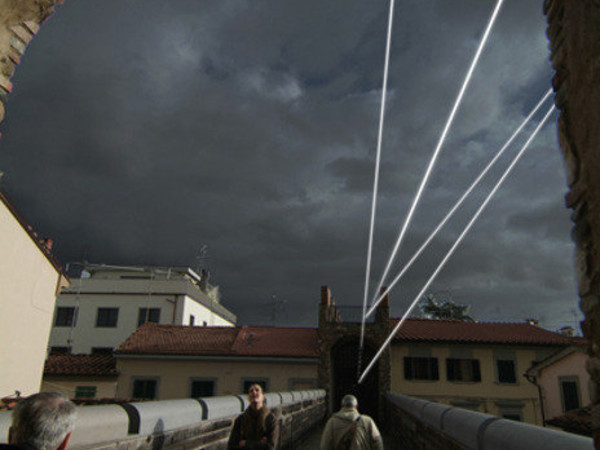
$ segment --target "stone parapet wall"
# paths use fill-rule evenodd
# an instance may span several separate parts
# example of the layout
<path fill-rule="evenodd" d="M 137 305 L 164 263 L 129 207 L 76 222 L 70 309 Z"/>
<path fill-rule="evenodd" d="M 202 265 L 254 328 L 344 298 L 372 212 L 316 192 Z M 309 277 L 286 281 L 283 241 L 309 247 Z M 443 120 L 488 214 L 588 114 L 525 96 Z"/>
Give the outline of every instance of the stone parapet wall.
<path fill-rule="evenodd" d="M 521 450 L 543 449 L 548 450 L 589 450 L 593 447 L 592 439 L 586 437 L 549 429 L 472 411 L 439 404 L 399 394 L 387 393 L 385 402 L 386 428 L 391 446 L 388 450 L 437 450 L 498 450 L 502 449 Z"/>
<path fill-rule="evenodd" d="M 88 406 L 79 408 L 77 423 L 68 448 L 75 450 L 80 449 L 107 450 L 111 449 L 126 450 L 192 448 L 210 450 L 225 450 L 234 419 L 249 405 L 244 396 L 226 396 L 201 399 L 187 399 L 123 404 L 119 405 Z M 299 441 L 304 435 L 323 422 L 326 416 L 325 391 L 321 390 L 269 393 L 269 406 L 277 417 L 280 425 L 280 436 L 278 449 L 282 450 L 294 448 L 294 443 Z M 0 413 L 0 442 L 6 442 L 11 419 L 9 412 Z"/>

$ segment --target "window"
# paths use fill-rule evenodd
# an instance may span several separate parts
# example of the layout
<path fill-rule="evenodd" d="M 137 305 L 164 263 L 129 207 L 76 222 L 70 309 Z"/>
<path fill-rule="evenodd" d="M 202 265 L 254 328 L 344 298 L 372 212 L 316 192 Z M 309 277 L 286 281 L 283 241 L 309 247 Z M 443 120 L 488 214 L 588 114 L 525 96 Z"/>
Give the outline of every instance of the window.
<path fill-rule="evenodd" d="M 498 380 L 499 383 L 516 383 L 516 379 L 515 360 L 509 360 L 497 359 L 496 362 L 497 366 Z"/>
<path fill-rule="evenodd" d="M 147 399 L 151 400 L 156 398 L 157 384 L 157 379 L 150 379 L 146 378 L 142 379 L 133 379 L 133 388 L 132 397 L 136 399 Z"/>
<path fill-rule="evenodd" d="M 138 327 L 147 322 L 158 323 L 160 322 L 160 312 L 161 312 L 160 308 L 139 308 L 138 321 Z"/>
<path fill-rule="evenodd" d="M 447 381 L 481 382 L 481 377 L 479 360 L 475 359 L 446 359 L 447 377 Z"/>
<path fill-rule="evenodd" d="M 93 398 L 96 396 L 97 388 L 96 386 L 76 386 L 75 394 L 75 398 Z"/>
<path fill-rule="evenodd" d="M 501 416 L 506 419 L 517 421 L 522 421 L 522 417 L 520 413 L 502 413 Z"/>
<path fill-rule="evenodd" d="M 50 354 L 53 355 L 69 354 L 70 352 L 70 348 L 66 346 L 51 346 L 50 349 Z"/>
<path fill-rule="evenodd" d="M 405 379 L 410 380 L 439 380 L 438 363 L 437 358 L 413 357 L 404 357 L 404 367 Z"/>
<path fill-rule="evenodd" d="M 107 355 L 105 354 L 111 355 L 113 351 L 113 347 L 92 347 L 91 352 L 92 355 Z"/>
<path fill-rule="evenodd" d="M 191 392 L 190 394 L 191 398 L 207 397 L 211 397 L 215 395 L 215 385 L 216 383 L 214 379 L 191 379 Z"/>
<path fill-rule="evenodd" d="M 578 381 L 577 377 L 562 377 L 559 379 L 560 387 L 561 397 L 563 408 L 563 412 L 571 411 L 580 407 L 580 400 Z"/>
<path fill-rule="evenodd" d="M 189 326 L 194 326 L 195 320 L 195 319 L 194 315 L 190 315 L 189 318 Z"/>
<path fill-rule="evenodd" d="M 207 321 L 203 321 L 203 325 L 205 328 L 208 324 L 207 323 Z"/>
<path fill-rule="evenodd" d="M 76 324 L 75 307 L 58 307 L 56 311 L 55 323 L 54 325 L 58 327 L 62 327 L 62 326 L 66 327 L 71 326 Z"/>
<path fill-rule="evenodd" d="M 251 385 L 256 384 L 260 385 L 263 389 L 263 392 L 267 392 L 268 388 L 268 379 L 266 378 L 246 378 L 242 379 L 242 391 L 243 393 L 247 393 Z"/>
<path fill-rule="evenodd" d="M 117 325 L 119 308 L 98 308 L 97 312 L 96 327 L 116 327 Z"/>

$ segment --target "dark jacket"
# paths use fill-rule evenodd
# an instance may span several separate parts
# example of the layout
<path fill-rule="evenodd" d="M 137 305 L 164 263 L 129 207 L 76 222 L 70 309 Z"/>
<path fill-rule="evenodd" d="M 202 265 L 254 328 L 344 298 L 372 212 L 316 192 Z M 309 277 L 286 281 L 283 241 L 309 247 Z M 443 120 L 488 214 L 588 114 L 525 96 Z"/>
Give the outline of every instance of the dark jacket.
<path fill-rule="evenodd" d="M 229 439 L 227 449 L 232 450 L 244 449 L 245 450 L 275 450 L 277 445 L 279 429 L 277 420 L 272 412 L 268 410 L 255 412 L 252 408 L 247 408 L 245 412 L 236 418 L 233 425 Z M 245 441 L 245 447 L 239 447 L 240 441 Z"/>

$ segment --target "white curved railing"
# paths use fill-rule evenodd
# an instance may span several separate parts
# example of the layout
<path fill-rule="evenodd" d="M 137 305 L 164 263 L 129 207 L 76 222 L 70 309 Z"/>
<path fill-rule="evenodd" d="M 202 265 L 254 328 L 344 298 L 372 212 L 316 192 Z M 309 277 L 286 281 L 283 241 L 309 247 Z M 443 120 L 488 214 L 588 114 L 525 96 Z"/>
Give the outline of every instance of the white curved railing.
<path fill-rule="evenodd" d="M 234 417 L 242 412 L 249 405 L 245 395 L 227 396 L 127 403 L 121 404 L 83 406 L 78 408 L 78 416 L 75 429 L 71 438 L 69 448 L 92 446 L 138 436 L 151 436 L 215 420 Z M 282 407 L 311 400 L 325 399 L 325 390 L 309 390 L 266 394 L 267 403 L 270 408 Z M 11 412 L 0 412 L 0 443 L 7 443 L 8 431 L 11 421 Z"/>
<path fill-rule="evenodd" d="M 433 429 L 459 443 L 468 449 L 479 450 L 531 450 L 535 449 L 554 450 L 593 450 L 593 442 L 591 438 L 501 418 L 499 417 L 436 403 L 395 393 L 386 393 L 386 400 L 425 424 L 429 429 Z"/>

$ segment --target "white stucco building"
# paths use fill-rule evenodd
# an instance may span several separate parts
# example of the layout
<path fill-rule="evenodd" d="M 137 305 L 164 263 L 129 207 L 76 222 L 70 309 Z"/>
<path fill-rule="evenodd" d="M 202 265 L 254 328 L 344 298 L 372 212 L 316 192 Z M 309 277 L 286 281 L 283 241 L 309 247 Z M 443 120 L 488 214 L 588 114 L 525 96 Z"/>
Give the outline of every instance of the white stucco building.
<path fill-rule="evenodd" d="M 0 397 L 13 396 L 17 390 L 23 395 L 35 394 L 40 388 L 56 296 L 62 286 L 66 285 L 68 281 L 60 265 L 51 254 L 52 240 L 40 238 L 24 220 L 4 195 L 0 194 Z"/>
<path fill-rule="evenodd" d="M 50 352 L 93 353 L 111 352 L 142 324 L 146 322 L 193 326 L 235 326 L 236 316 L 220 304 L 218 287 L 210 285 L 206 275 L 199 275 L 187 267 L 129 267 L 87 264 L 80 279 L 75 279 L 69 288 L 63 290 L 57 299 L 56 308 L 49 344 Z"/>

